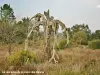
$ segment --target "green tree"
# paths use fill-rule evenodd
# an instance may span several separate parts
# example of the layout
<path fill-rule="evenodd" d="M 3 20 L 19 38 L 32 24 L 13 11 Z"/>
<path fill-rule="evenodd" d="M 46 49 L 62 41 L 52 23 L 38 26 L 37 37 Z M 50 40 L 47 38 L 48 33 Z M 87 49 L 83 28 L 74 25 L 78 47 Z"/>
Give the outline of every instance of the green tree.
<path fill-rule="evenodd" d="M 96 30 L 93 34 L 92 32 L 92 39 L 100 39 L 100 30 Z"/>
<path fill-rule="evenodd" d="M 0 16 L 1 14 L 0 18 L 1 20 L 10 21 L 12 22 L 15 18 L 13 9 L 12 9 L 10 5 L 6 4 L 5 3 L 2 7 L 1 5 L 0 12 Z"/>
<path fill-rule="evenodd" d="M 3 42 L 6 43 L 10 43 L 12 38 L 12 36 L 14 32 L 15 16 L 14 15 L 13 9 L 9 6 L 11 5 L 5 4 L 4 5 L 0 7 L 0 16 L 1 14 L 0 19 L 0 35 L 2 39 Z"/>
<path fill-rule="evenodd" d="M 14 30 L 15 24 L 15 18 L 13 10 L 10 6 L 11 5 L 5 4 L 2 6 L 1 5 L 0 12 L 0 39 L 1 43 L 4 43 L 8 45 L 9 54 L 11 51 L 11 43 L 15 42 L 14 41 L 15 33 L 15 28 Z"/>
<path fill-rule="evenodd" d="M 74 33 L 75 33 L 79 31 L 84 31 L 86 33 L 88 41 L 89 40 L 91 40 L 91 31 L 88 26 L 89 25 L 81 24 L 77 24 L 72 27 L 71 28 L 71 34 L 73 37 Z"/>
<path fill-rule="evenodd" d="M 77 32 L 73 35 L 73 36 L 72 40 L 75 45 L 79 45 L 89 42 L 87 40 L 87 36 L 85 32 L 83 31 L 79 31 Z"/>

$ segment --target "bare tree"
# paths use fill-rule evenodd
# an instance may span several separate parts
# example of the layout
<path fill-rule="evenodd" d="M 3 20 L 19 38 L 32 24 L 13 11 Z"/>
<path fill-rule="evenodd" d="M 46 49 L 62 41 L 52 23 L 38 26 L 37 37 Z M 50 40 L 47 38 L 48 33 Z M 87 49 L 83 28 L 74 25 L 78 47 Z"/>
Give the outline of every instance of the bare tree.
<path fill-rule="evenodd" d="M 66 32 L 67 36 L 67 42 L 66 46 L 69 42 L 69 39 L 67 29 L 64 23 L 63 23 L 59 20 L 54 20 L 53 16 L 50 17 L 49 10 L 46 12 L 44 10 L 44 15 L 40 13 L 38 13 L 34 16 L 31 18 L 31 20 L 34 19 L 33 22 L 34 26 L 33 24 L 27 36 L 27 39 L 25 41 L 25 50 L 28 50 L 28 39 L 30 36 L 34 28 L 39 27 L 41 24 L 43 26 L 44 30 L 45 44 L 45 50 L 48 56 L 49 63 L 50 62 L 53 60 L 55 64 L 56 63 L 58 62 L 56 59 L 56 58 L 59 59 L 59 57 L 56 52 L 55 46 L 57 42 L 57 35 L 59 27 L 59 24 L 61 26 L 63 31 Z M 53 30 L 54 36 L 53 51 L 51 49 L 50 41 L 51 33 L 52 31 L 50 30 Z"/>

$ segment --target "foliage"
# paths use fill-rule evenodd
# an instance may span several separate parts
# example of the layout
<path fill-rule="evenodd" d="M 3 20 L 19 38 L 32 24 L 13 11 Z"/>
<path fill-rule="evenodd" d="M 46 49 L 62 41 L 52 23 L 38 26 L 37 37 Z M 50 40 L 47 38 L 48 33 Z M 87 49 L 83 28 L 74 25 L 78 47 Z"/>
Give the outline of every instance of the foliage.
<path fill-rule="evenodd" d="M 93 34 L 92 32 L 92 37 L 91 35 L 92 39 L 100 39 L 100 30 L 96 30 Z"/>
<path fill-rule="evenodd" d="M 10 5 L 6 4 L 4 4 L 0 9 L 0 18 L 1 20 L 5 20 L 5 22 L 10 21 L 10 23 L 15 19 L 14 12 Z"/>
<path fill-rule="evenodd" d="M 9 6 L 11 5 L 5 4 L 0 8 L 0 41 L 2 41 L 2 42 L 7 44 L 10 43 L 14 42 L 14 40 L 13 40 L 15 35 L 14 31 L 16 30 L 14 30 L 15 18 L 14 13 L 12 8 Z"/>
<path fill-rule="evenodd" d="M 29 18 L 22 18 L 22 21 L 20 21 L 16 22 L 15 27 L 16 32 L 15 33 L 16 35 L 14 39 L 15 39 L 15 43 L 23 43 L 26 38 L 26 36 L 28 32 L 29 20 Z"/>
<path fill-rule="evenodd" d="M 15 42 L 14 41 L 15 33 L 14 26 L 10 25 L 9 24 L 8 22 L 6 23 L 2 21 L 0 24 L 0 37 L 1 39 L 0 40 L 1 42 L 6 44 L 11 43 Z"/>
<path fill-rule="evenodd" d="M 25 64 L 26 63 L 37 63 L 37 61 L 36 57 L 34 53 L 30 51 L 18 50 L 20 51 L 15 52 L 8 57 L 7 62 L 8 63 L 10 63 L 7 65 L 19 66 L 20 64 L 20 66 Z M 28 61 L 28 59 L 29 59 L 29 60 Z"/>
<path fill-rule="evenodd" d="M 88 45 L 90 47 L 88 48 L 96 49 L 100 49 L 100 40 L 98 39 L 99 40 L 94 40 L 90 41 Z"/>
<path fill-rule="evenodd" d="M 86 31 L 88 31 L 89 28 L 88 25 L 82 24 L 78 24 L 74 25 L 71 29 L 73 30 L 71 31 L 77 32 L 81 30 Z"/>
<path fill-rule="evenodd" d="M 22 18 L 22 21 L 20 21 L 16 22 L 15 19 L 13 8 L 11 8 L 11 6 L 7 4 L 4 4 L 0 9 L 0 40 L 2 43 L 6 43 L 6 44 L 14 42 L 12 43 L 23 43 L 24 39 L 25 40 L 28 30 L 29 22 L 29 18 L 28 17 L 26 18 Z"/>
<path fill-rule="evenodd" d="M 59 50 L 60 49 L 64 49 L 66 46 L 67 40 L 65 38 L 64 40 L 60 40 L 56 45 L 55 48 Z"/>
<path fill-rule="evenodd" d="M 83 31 L 79 31 L 75 33 L 74 34 L 72 39 L 74 44 L 78 45 L 79 43 L 79 45 L 86 44 L 87 44 L 88 40 L 87 42 L 87 36 L 85 32 Z"/>
<path fill-rule="evenodd" d="M 81 24 L 78 24 L 74 25 L 73 28 L 72 26 L 70 30 L 72 31 L 70 31 L 71 33 L 72 38 L 75 32 L 76 33 L 80 31 L 84 31 L 86 33 L 88 41 L 89 40 L 91 40 L 91 31 L 88 26 L 89 25 Z"/>

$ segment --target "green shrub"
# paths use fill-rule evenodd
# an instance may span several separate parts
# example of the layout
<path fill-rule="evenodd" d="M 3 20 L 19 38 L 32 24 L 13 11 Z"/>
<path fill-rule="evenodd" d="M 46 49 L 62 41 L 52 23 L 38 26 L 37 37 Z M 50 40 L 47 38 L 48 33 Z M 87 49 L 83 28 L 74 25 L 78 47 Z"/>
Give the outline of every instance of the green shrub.
<path fill-rule="evenodd" d="M 86 32 L 84 31 L 79 31 L 77 32 L 76 32 L 73 34 L 72 41 L 74 45 L 87 45 L 88 44 Z"/>
<path fill-rule="evenodd" d="M 8 65 L 19 66 L 23 65 L 27 62 L 28 63 L 33 63 L 31 62 L 37 63 L 37 61 L 36 57 L 34 53 L 30 51 L 18 50 L 20 51 L 15 52 L 8 57 L 7 60 Z"/>
<path fill-rule="evenodd" d="M 60 40 L 56 45 L 55 48 L 59 50 L 60 49 L 64 49 L 66 47 L 67 41 L 65 38 L 64 40 Z"/>
<path fill-rule="evenodd" d="M 100 49 L 100 40 L 99 39 L 97 40 L 93 40 L 89 42 L 89 45 L 88 43 L 89 48 L 94 49 Z"/>

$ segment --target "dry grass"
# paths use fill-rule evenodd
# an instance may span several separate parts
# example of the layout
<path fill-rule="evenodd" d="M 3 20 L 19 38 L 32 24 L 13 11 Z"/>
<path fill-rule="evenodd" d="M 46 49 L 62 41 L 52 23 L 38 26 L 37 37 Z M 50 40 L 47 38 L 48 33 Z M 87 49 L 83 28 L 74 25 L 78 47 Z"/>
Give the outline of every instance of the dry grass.
<path fill-rule="evenodd" d="M 47 63 L 43 63 L 37 66 L 39 66 L 40 67 L 38 68 L 43 70 L 50 75 L 99 75 L 100 73 L 100 63 L 99 65 L 100 61 L 100 50 L 93 50 L 78 48 L 69 48 L 71 49 L 66 49 L 58 52 L 58 53 L 60 57 L 59 63 L 57 64 Z"/>
<path fill-rule="evenodd" d="M 64 50 L 58 51 L 58 53 L 60 57 L 59 63 L 57 64 L 48 63 L 46 62 L 38 64 L 37 69 L 37 70 L 41 70 L 45 71 L 46 74 L 44 75 L 99 75 L 100 73 L 100 63 L 99 65 L 100 61 L 100 50 L 82 49 L 84 48 L 68 48 L 70 49 L 66 49 Z M 39 58 L 40 56 L 40 60 L 42 58 L 42 54 L 38 55 Z M 41 53 L 41 51 L 39 52 Z"/>
<path fill-rule="evenodd" d="M 37 49 L 39 50 L 34 50 L 35 54 L 36 52 L 37 58 L 39 61 L 39 63 L 38 64 L 34 64 L 33 68 L 32 66 L 29 68 L 32 68 L 39 71 L 44 71 L 45 73 L 43 74 L 39 74 L 42 75 L 99 75 L 100 73 L 100 50 L 95 50 L 80 48 L 70 48 L 58 51 L 58 56 L 59 54 L 60 59 L 58 64 L 48 63 L 46 59 L 47 59 L 46 56 L 45 57 L 42 49 L 44 48 L 41 48 L 41 50 Z M 20 45 L 16 46 L 12 49 L 16 50 L 23 49 L 23 47 L 22 49 L 23 45 Z M 6 52 L 7 48 L 8 47 L 2 46 L 0 46 L 0 50 Z M 1 62 L 1 59 L 5 59 L 4 58 L 0 58 L 0 60 Z M 2 67 L 0 64 L 0 68 Z M 26 68 L 22 69 L 23 70 Z"/>

